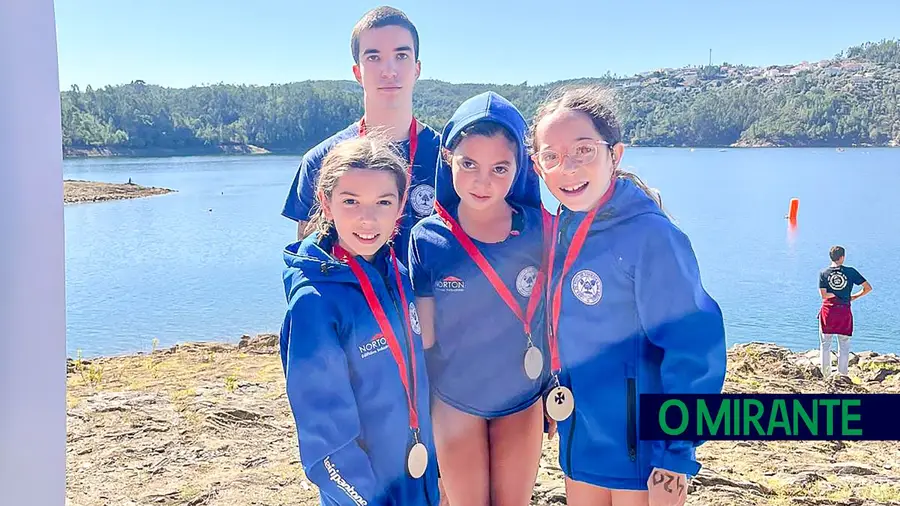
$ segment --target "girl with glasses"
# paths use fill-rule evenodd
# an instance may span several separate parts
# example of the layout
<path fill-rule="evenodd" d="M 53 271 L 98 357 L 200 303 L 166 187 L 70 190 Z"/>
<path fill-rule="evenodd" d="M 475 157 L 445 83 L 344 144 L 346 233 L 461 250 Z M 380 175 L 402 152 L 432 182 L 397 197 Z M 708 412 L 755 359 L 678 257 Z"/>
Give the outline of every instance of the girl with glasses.
<path fill-rule="evenodd" d="M 646 187 L 638 177 L 619 168 L 624 152 L 621 129 L 606 91 L 591 87 L 569 88 L 540 107 L 532 124 L 531 141 L 536 168 L 552 194 L 562 203 L 551 227 L 547 297 L 551 373 L 545 401 L 552 434 L 558 432 L 560 465 L 566 477 L 567 505 L 680 505 L 686 500 L 687 478 L 699 472 L 694 441 L 641 441 L 638 432 L 641 393 L 693 394 L 722 392 L 726 362 L 723 318 L 719 307 L 702 286 L 698 265 L 688 237 L 672 223 L 662 209 L 658 194 Z"/>

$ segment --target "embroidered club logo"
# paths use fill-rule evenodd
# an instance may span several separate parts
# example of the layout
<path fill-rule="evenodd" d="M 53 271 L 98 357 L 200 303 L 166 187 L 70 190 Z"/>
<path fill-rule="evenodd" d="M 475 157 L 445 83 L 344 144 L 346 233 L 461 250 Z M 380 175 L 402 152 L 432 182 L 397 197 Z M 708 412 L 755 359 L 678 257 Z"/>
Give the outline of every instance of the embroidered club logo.
<path fill-rule="evenodd" d="M 409 196 L 411 205 L 416 213 L 421 216 L 425 216 L 430 215 L 433 208 L 435 196 L 435 191 L 433 187 L 426 184 L 415 185 L 410 191 Z"/>
<path fill-rule="evenodd" d="M 439 291 L 448 292 L 462 292 L 465 288 L 465 282 L 461 279 L 455 276 L 450 275 L 438 280 L 435 284 L 435 289 Z"/>
<path fill-rule="evenodd" d="M 388 344 L 382 333 L 378 333 L 369 341 L 358 346 L 358 348 L 361 358 L 367 358 L 378 353 L 389 349 Z"/>
<path fill-rule="evenodd" d="M 412 331 L 416 334 L 421 334 L 421 328 L 419 318 L 415 304 L 411 301 L 409 304 L 409 311 L 410 323 Z"/>
<path fill-rule="evenodd" d="M 848 280 L 844 273 L 840 271 L 836 271 L 829 274 L 828 279 L 828 284 L 831 289 L 837 291 L 843 290 L 848 284 Z"/>
<path fill-rule="evenodd" d="M 537 268 L 533 266 L 529 266 L 522 269 L 518 274 L 516 280 L 516 288 L 520 295 L 524 297 L 530 297 L 534 287 L 538 272 Z"/>
<path fill-rule="evenodd" d="M 602 294 L 602 283 L 600 277 L 592 271 L 588 270 L 582 270 L 573 275 L 571 286 L 572 291 L 576 298 L 586 305 L 595 305 L 601 300 Z"/>

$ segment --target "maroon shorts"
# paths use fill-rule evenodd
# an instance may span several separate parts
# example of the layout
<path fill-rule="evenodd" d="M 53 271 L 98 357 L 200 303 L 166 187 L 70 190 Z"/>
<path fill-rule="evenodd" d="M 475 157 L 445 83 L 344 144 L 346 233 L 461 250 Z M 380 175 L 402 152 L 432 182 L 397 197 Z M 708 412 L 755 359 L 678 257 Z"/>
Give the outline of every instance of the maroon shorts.
<path fill-rule="evenodd" d="M 850 303 L 841 300 L 836 297 L 825 299 L 819 312 L 819 321 L 821 330 L 823 334 L 837 334 L 841 335 L 852 336 L 853 326 L 853 318 Z"/>

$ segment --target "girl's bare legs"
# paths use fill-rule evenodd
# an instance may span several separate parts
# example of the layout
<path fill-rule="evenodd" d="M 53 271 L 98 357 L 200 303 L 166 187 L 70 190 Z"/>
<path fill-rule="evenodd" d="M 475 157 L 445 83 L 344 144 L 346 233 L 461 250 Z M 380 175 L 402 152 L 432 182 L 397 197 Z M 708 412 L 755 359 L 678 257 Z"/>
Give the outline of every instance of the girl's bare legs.
<path fill-rule="evenodd" d="M 439 506 L 449 506 L 449 501 L 447 497 L 446 491 L 443 485 L 443 478 L 439 478 L 438 482 L 439 486 L 440 496 L 440 501 Z"/>
<path fill-rule="evenodd" d="M 613 506 L 648 506 L 649 502 L 649 491 L 615 490 L 610 490 Z"/>
<path fill-rule="evenodd" d="M 441 483 L 447 498 L 441 502 L 453 506 L 490 506 L 490 455 L 488 445 L 488 426 L 486 420 L 460 411 L 435 397 L 432 406 L 432 419 L 435 442 L 441 475 Z"/>
<path fill-rule="evenodd" d="M 492 506 L 528 506 L 531 501 L 541 455 L 543 436 L 543 402 L 539 398 L 532 406 L 520 412 L 490 421 L 488 425 L 490 448 L 490 483 Z"/>
<path fill-rule="evenodd" d="M 569 506 L 612 506 L 612 500 L 610 490 L 605 488 L 599 487 L 583 482 L 573 480 L 567 477 L 565 480 L 566 490 L 566 504 Z"/>
<path fill-rule="evenodd" d="M 647 491 L 613 490 L 576 481 L 566 478 L 567 506 L 647 506 L 649 502 L 649 495 Z"/>

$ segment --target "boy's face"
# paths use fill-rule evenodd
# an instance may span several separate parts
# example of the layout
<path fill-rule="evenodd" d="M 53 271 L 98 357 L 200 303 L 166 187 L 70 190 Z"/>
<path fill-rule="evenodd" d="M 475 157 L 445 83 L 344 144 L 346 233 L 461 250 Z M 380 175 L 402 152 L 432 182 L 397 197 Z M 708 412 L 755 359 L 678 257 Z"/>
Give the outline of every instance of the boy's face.
<path fill-rule="evenodd" d="M 414 84 L 420 75 L 420 64 L 415 58 L 412 35 L 407 29 L 397 26 L 386 26 L 364 30 L 359 37 L 359 63 L 353 66 L 354 77 L 362 85 L 367 101 L 367 105 L 374 105 L 388 109 L 411 106 Z"/>

